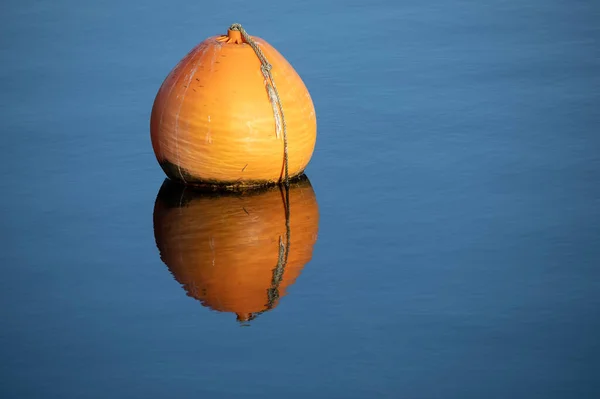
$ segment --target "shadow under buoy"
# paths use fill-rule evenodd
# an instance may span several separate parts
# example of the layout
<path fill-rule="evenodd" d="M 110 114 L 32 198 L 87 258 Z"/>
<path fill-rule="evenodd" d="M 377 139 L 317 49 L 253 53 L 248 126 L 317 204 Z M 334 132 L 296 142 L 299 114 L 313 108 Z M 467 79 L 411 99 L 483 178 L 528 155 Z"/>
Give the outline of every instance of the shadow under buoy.
<path fill-rule="evenodd" d="M 183 185 L 168 179 L 163 182 L 156 199 L 154 210 L 154 232 L 161 259 L 189 296 L 198 300 L 205 306 L 217 311 L 235 313 L 239 322 L 245 323 L 276 307 L 289 286 L 293 284 L 305 265 L 311 260 L 318 233 L 319 213 L 315 194 L 308 178 L 303 175 L 291 182 L 289 189 L 277 186 L 242 192 L 211 192 Z"/>

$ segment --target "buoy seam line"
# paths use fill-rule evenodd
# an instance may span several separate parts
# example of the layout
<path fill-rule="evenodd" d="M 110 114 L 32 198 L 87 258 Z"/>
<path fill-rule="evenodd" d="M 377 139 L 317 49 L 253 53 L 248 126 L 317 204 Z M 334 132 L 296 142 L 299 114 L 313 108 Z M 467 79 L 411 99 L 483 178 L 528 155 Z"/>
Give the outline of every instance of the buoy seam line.
<path fill-rule="evenodd" d="M 282 103 L 275 82 L 271 73 L 272 66 L 268 61 L 266 57 L 256 42 L 250 37 L 240 23 L 233 23 L 229 29 L 233 31 L 239 31 L 242 37 L 252 48 L 261 62 L 261 70 L 267 82 L 267 86 L 268 92 L 272 89 L 275 96 L 275 100 L 269 95 L 273 107 L 277 106 L 281 115 L 281 120 L 283 129 L 284 149 L 285 187 L 289 187 L 288 151 L 287 128 Z M 277 121 L 277 116 L 275 113 L 275 118 Z"/>

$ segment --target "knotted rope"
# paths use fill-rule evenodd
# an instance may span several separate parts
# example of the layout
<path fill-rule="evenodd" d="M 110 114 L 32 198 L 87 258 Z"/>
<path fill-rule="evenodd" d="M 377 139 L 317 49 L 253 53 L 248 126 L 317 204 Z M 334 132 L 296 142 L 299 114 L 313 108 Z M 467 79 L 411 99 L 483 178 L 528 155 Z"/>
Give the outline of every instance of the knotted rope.
<path fill-rule="evenodd" d="M 271 72 L 272 66 L 268 61 L 264 54 L 258 45 L 247 33 L 240 23 L 233 23 L 229 29 L 233 31 L 239 31 L 244 40 L 255 52 L 261 63 L 261 69 L 267 85 L 267 89 L 272 106 L 274 110 L 276 122 L 278 121 L 279 115 L 277 115 L 277 109 L 281 117 L 282 130 L 283 130 L 285 173 L 285 178 L 284 182 L 286 187 L 289 187 L 288 154 L 287 126 L 286 123 L 282 104 L 276 85 Z"/>

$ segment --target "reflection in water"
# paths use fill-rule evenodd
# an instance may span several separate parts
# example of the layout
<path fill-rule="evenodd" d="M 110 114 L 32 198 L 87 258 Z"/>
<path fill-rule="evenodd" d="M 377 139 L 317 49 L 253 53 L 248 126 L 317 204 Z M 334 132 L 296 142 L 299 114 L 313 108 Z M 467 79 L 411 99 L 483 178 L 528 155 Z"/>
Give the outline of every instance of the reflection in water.
<path fill-rule="evenodd" d="M 235 313 L 239 322 L 246 322 L 277 306 L 279 299 L 300 274 L 303 267 L 311 260 L 313 247 L 317 239 L 319 216 L 315 194 L 308 179 L 304 176 L 291 184 L 288 193 L 282 186 L 241 193 L 217 193 L 196 190 L 166 179 L 159 190 L 154 209 L 154 233 L 161 258 L 176 279 L 191 297 L 198 299 L 203 305 L 218 311 Z"/>

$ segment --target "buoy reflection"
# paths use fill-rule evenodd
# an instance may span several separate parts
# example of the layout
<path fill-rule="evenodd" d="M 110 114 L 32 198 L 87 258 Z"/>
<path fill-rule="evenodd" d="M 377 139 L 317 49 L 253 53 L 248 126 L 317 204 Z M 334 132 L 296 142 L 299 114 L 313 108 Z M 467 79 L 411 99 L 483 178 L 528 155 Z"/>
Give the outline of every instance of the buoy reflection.
<path fill-rule="evenodd" d="M 317 239 L 319 215 L 316 197 L 308 178 L 303 176 L 291 184 L 288 192 L 282 186 L 241 193 L 214 193 L 196 190 L 166 179 L 160 189 L 155 203 L 154 214 L 154 230 L 156 242 L 162 260 L 189 296 L 198 300 L 205 306 L 217 311 L 235 313 L 239 322 L 248 322 L 261 314 L 276 307 L 289 286 L 293 284 L 305 265 L 311 260 L 314 245 Z"/>

